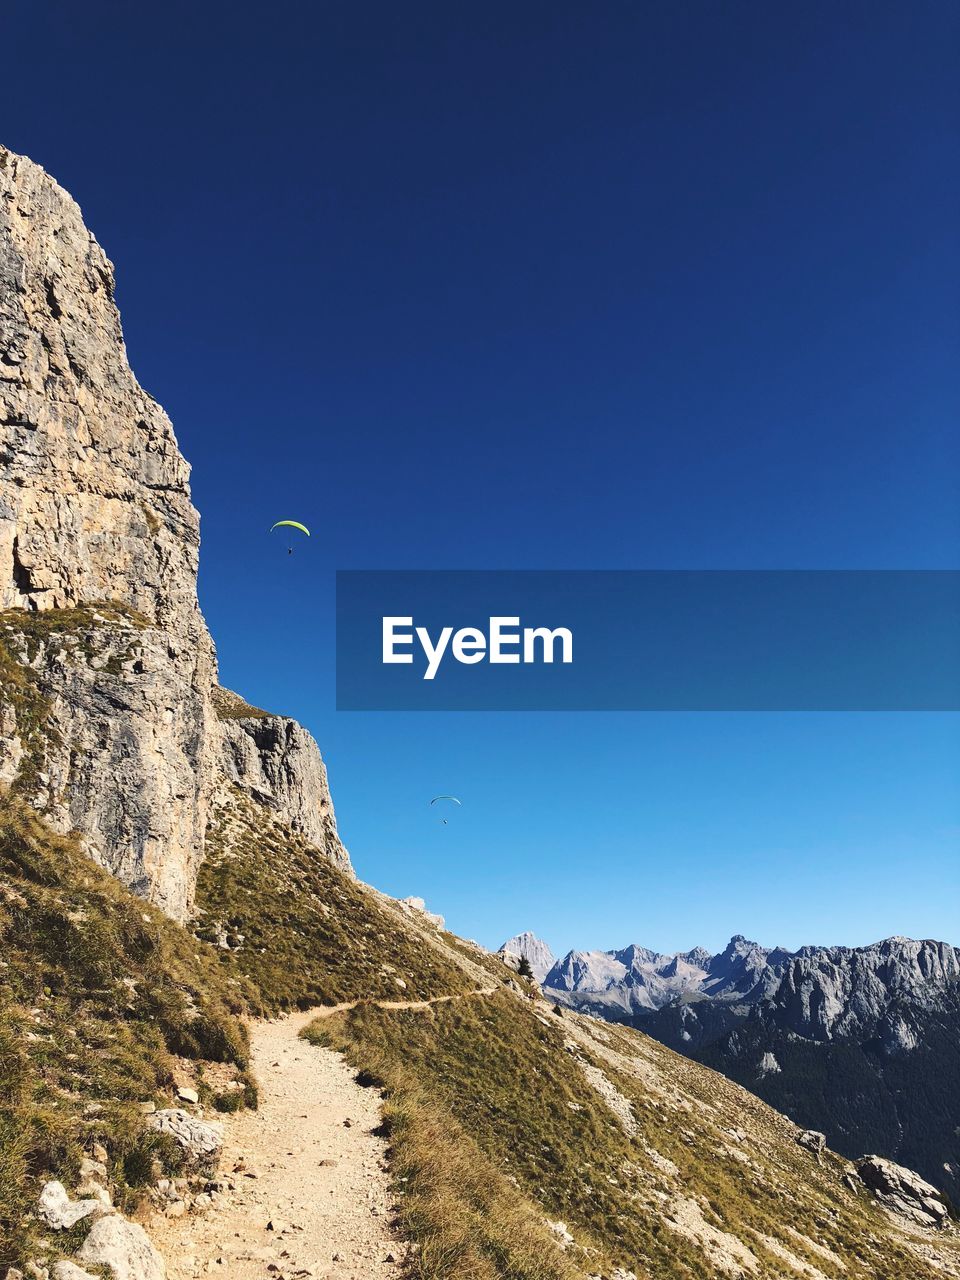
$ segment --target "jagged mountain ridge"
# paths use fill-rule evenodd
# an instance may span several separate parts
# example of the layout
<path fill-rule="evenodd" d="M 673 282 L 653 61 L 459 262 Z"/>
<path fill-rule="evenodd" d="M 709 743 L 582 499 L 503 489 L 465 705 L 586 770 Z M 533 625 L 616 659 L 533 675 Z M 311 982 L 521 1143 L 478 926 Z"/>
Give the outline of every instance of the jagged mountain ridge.
<path fill-rule="evenodd" d="M 613 952 L 569 952 L 543 978 L 543 987 L 563 1003 L 595 1011 L 644 1018 L 671 1004 L 687 1005 L 689 1018 L 694 1018 L 698 1001 L 746 1005 L 770 1002 L 778 1008 L 779 1025 L 799 1035 L 820 1040 L 841 1036 L 873 1036 L 887 1019 L 887 1031 L 902 1048 L 912 1047 L 908 1030 L 897 1042 L 896 1010 L 901 1001 L 927 1008 L 936 1003 L 937 995 L 960 978 L 960 955 L 950 943 L 894 937 L 863 947 L 804 947 L 795 952 L 762 946 L 736 934 L 724 950 L 713 957 L 703 949 L 663 955 L 635 945 Z"/>
<path fill-rule="evenodd" d="M 960 953 L 949 943 L 893 937 L 864 947 L 806 946 L 795 952 L 763 947 L 737 934 L 721 953 L 712 956 L 701 949 L 667 956 L 634 946 L 611 952 L 570 952 L 543 979 L 544 992 L 559 1004 L 640 1028 L 669 1047 L 725 1073 L 804 1125 L 824 1131 L 833 1147 L 852 1157 L 868 1147 L 915 1169 L 960 1200 L 960 1167 L 956 1139 L 960 1118 Z"/>
<path fill-rule="evenodd" d="M 0 783 L 11 786 L 40 810 L 55 830 L 81 832 L 89 855 L 179 921 L 189 916 L 206 830 L 219 791 L 237 782 L 345 869 L 350 861 L 338 837 L 323 763 L 312 737 L 291 719 L 266 715 L 218 689 L 216 654 L 196 596 L 200 519 L 190 499 L 189 471 L 164 410 L 138 383 L 128 364 L 114 293 L 114 267 L 84 224 L 78 204 L 36 163 L 0 147 L 0 453 L 5 467 L 0 499 Z"/>
<path fill-rule="evenodd" d="M 675 1000 L 704 997 L 740 999 L 749 997 L 791 953 L 778 949 L 767 949 L 737 934 L 724 951 L 714 956 L 701 947 L 678 953 L 659 953 L 635 944 L 613 951 L 571 951 L 554 965 L 542 981 L 545 988 L 564 1002 L 614 1016 L 618 1011 L 627 1017 L 648 1014 Z"/>

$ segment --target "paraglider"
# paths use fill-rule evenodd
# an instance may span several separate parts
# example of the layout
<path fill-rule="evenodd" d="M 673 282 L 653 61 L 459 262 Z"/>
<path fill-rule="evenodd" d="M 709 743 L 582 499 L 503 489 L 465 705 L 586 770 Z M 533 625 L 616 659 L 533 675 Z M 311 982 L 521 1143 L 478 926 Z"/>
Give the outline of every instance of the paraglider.
<path fill-rule="evenodd" d="M 433 798 L 430 802 L 431 807 L 441 802 L 451 802 L 462 808 L 462 803 L 460 799 L 452 795 L 440 795 Z M 443 825 L 448 825 L 447 819 L 443 817 L 442 821 Z"/>
<path fill-rule="evenodd" d="M 310 537 L 310 531 L 305 525 L 297 521 L 285 519 L 279 521 L 272 525 L 270 531 L 271 533 L 278 528 L 291 528 L 299 530 L 308 537 Z M 293 555 L 293 547 L 288 545 L 288 555 Z"/>

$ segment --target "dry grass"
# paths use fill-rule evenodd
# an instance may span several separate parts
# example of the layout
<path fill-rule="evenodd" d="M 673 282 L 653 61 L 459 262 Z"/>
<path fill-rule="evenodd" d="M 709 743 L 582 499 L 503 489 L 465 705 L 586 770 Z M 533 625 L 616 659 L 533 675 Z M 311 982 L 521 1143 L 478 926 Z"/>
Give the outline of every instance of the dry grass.
<path fill-rule="evenodd" d="M 462 969 L 416 937 L 401 918 L 381 906 L 374 894 L 333 866 L 323 854 L 276 822 L 238 790 L 229 810 L 222 812 L 207 833 L 205 861 L 200 868 L 197 887 L 197 937 L 222 944 L 217 954 L 225 972 L 256 985 L 261 1012 L 370 998 L 414 999 L 467 990 L 473 985 Z"/>
<path fill-rule="evenodd" d="M 385 1088 L 384 1122 L 391 1144 L 391 1169 L 398 1194 L 401 1232 L 418 1245 L 412 1264 L 411 1280 L 582 1280 L 583 1271 L 563 1254 L 542 1216 L 466 1130 L 455 1121 L 418 1074 L 405 1066 L 396 1053 L 369 1051 L 364 1056 L 363 1082 Z M 327 1021 L 308 1027 L 306 1037 L 316 1043 L 344 1046 L 340 1035 L 329 1036 Z"/>
<path fill-rule="evenodd" d="M 82 1157 L 97 1142 L 106 1147 L 120 1203 L 130 1206 L 153 1171 L 154 1158 L 171 1163 L 173 1152 L 144 1128 L 139 1102 L 168 1103 L 172 1095 L 173 1055 L 230 1063 L 242 1080 L 247 1050 L 245 1033 L 236 1015 L 247 1005 L 243 988 L 228 981 L 212 952 L 89 860 L 74 840 L 54 835 L 30 808 L 11 796 L 0 797 L 0 1270 L 22 1260 L 32 1231 L 26 1215 L 44 1178 L 53 1175 L 71 1185 Z"/>
<path fill-rule="evenodd" d="M 547 1276 L 577 1274 L 622 1265 L 644 1280 L 700 1280 L 723 1275 L 722 1255 L 728 1250 L 736 1274 L 738 1249 L 748 1249 L 755 1280 L 772 1280 L 794 1272 L 776 1250 L 787 1249 L 799 1263 L 832 1280 L 931 1280 L 938 1273 L 909 1250 L 866 1195 L 854 1195 L 843 1185 L 844 1163 L 831 1155 L 819 1166 L 795 1144 L 793 1126 L 742 1090 L 631 1030 L 606 1027 L 569 1013 L 560 1018 L 506 990 L 489 997 L 475 996 L 422 1011 L 384 1009 L 368 1004 L 313 1024 L 306 1034 L 345 1053 L 366 1079 L 384 1085 L 403 1228 L 421 1245 L 418 1280 L 444 1280 L 453 1276 L 537 1277 L 537 1247 L 546 1219 L 566 1221 L 577 1245 L 547 1265 Z M 592 1081 L 599 1080 L 618 1095 L 627 1124 Z M 503 1227 L 517 1213 L 526 1230 Z"/>
<path fill-rule="evenodd" d="M 241 696 L 221 687 L 215 686 L 212 692 L 212 699 L 218 718 L 222 720 L 241 719 L 262 719 L 271 718 L 271 713 L 246 702 Z"/>

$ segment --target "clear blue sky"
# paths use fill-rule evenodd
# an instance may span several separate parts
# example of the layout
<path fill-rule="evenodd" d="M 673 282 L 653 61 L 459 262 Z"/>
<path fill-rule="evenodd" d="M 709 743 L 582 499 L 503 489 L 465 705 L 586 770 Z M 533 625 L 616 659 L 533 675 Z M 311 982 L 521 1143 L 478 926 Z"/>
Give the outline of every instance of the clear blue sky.
<path fill-rule="evenodd" d="M 223 680 L 260 704 L 296 715 L 315 732 L 328 762 L 342 832 L 361 876 L 393 894 L 421 893 L 458 931 L 492 945 L 529 926 L 559 950 L 640 942 L 663 949 L 721 944 L 735 931 L 772 943 L 865 942 L 894 932 L 960 941 L 960 724 L 950 715 L 353 715 L 334 712 L 332 601 L 334 568 L 957 567 L 960 530 L 957 340 L 960 10 L 952 3 L 566 3 L 122 3 L 15 0 L 5 6 L 2 142 L 37 159 L 74 193 L 117 268 L 128 347 L 140 380 L 169 410 L 194 472 L 194 497 L 203 514 L 201 598 L 219 646 Z M 314 539 L 291 558 L 263 530 L 282 515 L 307 521 Z M 464 808 L 443 828 L 425 806 L 438 790 L 461 794 Z"/>

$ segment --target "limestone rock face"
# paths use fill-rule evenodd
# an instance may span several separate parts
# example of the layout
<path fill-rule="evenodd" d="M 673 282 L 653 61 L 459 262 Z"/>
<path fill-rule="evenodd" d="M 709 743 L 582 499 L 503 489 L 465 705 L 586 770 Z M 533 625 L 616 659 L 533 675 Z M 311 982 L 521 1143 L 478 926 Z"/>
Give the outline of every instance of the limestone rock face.
<path fill-rule="evenodd" d="M 142 626 L 119 611 L 104 607 L 31 615 L 12 610 L 1 616 L 0 642 L 30 682 L 33 705 L 14 692 L 5 702 L 0 728 L 0 779 L 25 791 L 56 829 L 82 831 L 89 854 L 136 891 L 152 900 L 176 919 L 184 919 L 190 908 L 198 860 L 201 854 L 212 763 L 211 736 L 218 731 L 189 641 L 154 626 Z M 42 620 L 43 630 L 31 627 Z"/>
<path fill-rule="evenodd" d="M 84 225 L 79 207 L 39 166 L 0 149 L 0 421 L 7 474 L 0 526 L 0 607 L 59 608 L 96 600 L 116 600 L 132 605 L 152 621 L 199 640 L 205 629 L 195 594 L 200 520 L 189 499 L 188 470 L 165 412 L 139 385 L 128 365 L 114 294 L 114 267 Z"/>
<path fill-rule="evenodd" d="M 301 725 L 290 719 L 258 712 L 248 716 L 225 711 L 229 699 L 240 699 L 222 689 L 217 691 L 218 704 L 225 718 L 221 722 L 222 743 L 221 770 L 225 779 L 238 785 L 258 803 L 276 812 L 288 826 L 305 837 L 343 870 L 351 871 L 349 857 L 339 838 L 325 767 L 315 740 Z"/>
<path fill-rule="evenodd" d="M 139 386 L 129 366 L 115 303 L 113 266 L 87 229 L 74 200 L 33 162 L 0 149 L 0 784 L 16 787 L 61 831 L 77 830 L 91 856 L 180 921 L 189 915 L 212 797 L 226 777 L 238 781 L 348 870 L 350 861 L 338 838 L 323 764 L 312 738 L 294 722 L 273 716 L 249 725 L 220 716 L 215 651 L 196 597 L 200 519 L 190 500 L 189 471 L 164 410 Z"/>

